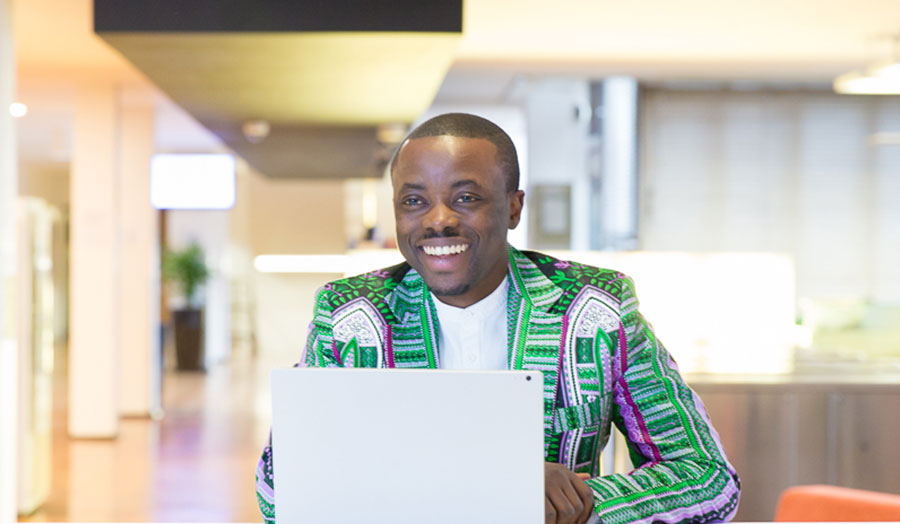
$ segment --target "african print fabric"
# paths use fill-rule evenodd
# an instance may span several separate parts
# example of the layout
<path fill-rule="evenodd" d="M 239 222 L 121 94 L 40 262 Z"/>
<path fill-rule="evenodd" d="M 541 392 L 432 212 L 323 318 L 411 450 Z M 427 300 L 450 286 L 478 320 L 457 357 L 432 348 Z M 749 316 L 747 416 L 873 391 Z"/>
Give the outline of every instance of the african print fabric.
<path fill-rule="evenodd" d="M 536 252 L 521 252 L 511 247 L 509 269 L 510 286 L 507 306 L 508 368 L 542 371 L 544 378 L 544 460 L 563 464 L 575 472 L 591 474 L 586 483 L 594 491 L 595 509 L 605 524 L 665 522 L 670 523 L 727 521 L 736 514 L 741 481 L 727 460 L 720 441 L 698 396 L 683 381 L 676 365 L 639 311 L 632 281 L 619 272 L 563 261 Z M 425 282 L 415 270 L 405 264 L 329 283 L 319 291 L 301 366 L 333 367 L 439 368 L 439 322 Z M 625 436 L 635 471 L 599 477 L 600 455 L 614 425 Z M 273 450 L 267 445 L 257 468 L 257 496 L 265 522 L 274 522 Z"/>

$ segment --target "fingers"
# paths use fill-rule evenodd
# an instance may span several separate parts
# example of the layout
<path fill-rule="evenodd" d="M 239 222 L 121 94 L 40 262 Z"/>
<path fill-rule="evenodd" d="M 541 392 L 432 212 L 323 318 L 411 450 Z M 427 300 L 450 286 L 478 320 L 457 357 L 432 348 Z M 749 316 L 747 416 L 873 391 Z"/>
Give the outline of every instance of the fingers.
<path fill-rule="evenodd" d="M 571 481 L 575 477 L 568 477 L 554 490 L 549 493 L 550 500 L 556 511 L 556 519 L 557 524 L 576 524 L 584 511 L 585 505 Z"/>
<path fill-rule="evenodd" d="M 557 521 L 556 516 L 557 516 L 556 511 L 552 503 L 549 498 L 545 496 L 545 524 L 556 524 Z"/>
<path fill-rule="evenodd" d="M 583 480 L 588 476 L 576 474 L 567 468 L 559 464 L 547 463 L 545 467 L 545 505 L 546 515 L 545 519 L 547 524 L 583 524 L 590 518 L 593 508 L 593 492 Z"/>
<path fill-rule="evenodd" d="M 563 489 L 556 489 L 547 494 L 547 496 L 554 509 L 555 519 L 554 524 L 574 524 L 576 519 L 582 508 L 581 504 L 577 499 L 577 495 L 575 501 L 572 500 L 565 494 Z M 575 502 L 578 506 L 577 507 L 572 503 Z"/>
<path fill-rule="evenodd" d="M 583 481 L 585 480 L 580 478 L 574 482 L 574 486 L 583 505 L 584 509 L 577 520 L 577 524 L 583 524 L 589 519 L 593 511 L 594 505 L 594 495 L 592 489 Z"/>

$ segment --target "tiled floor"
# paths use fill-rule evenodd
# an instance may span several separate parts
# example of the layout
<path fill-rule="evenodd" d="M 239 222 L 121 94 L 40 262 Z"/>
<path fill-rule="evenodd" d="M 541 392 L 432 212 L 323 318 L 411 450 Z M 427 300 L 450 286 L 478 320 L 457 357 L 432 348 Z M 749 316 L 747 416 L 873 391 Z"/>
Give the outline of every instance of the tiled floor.
<path fill-rule="evenodd" d="M 170 522 L 254 522 L 260 520 L 254 493 L 255 466 L 268 432 L 269 420 L 268 366 L 246 358 L 204 373 L 165 372 L 163 382 L 163 403 L 165 414 L 161 420 L 122 418 L 119 438 L 107 440 L 75 440 L 66 435 L 65 388 L 64 377 L 56 381 L 53 448 L 53 477 L 50 497 L 39 511 L 19 521 Z"/>

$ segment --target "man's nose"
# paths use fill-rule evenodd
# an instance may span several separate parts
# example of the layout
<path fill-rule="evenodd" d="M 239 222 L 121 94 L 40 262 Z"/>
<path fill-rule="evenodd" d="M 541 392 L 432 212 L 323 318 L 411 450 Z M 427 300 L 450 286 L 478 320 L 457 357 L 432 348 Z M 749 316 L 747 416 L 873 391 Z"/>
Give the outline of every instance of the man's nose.
<path fill-rule="evenodd" d="M 438 203 L 431 208 L 425 216 L 425 227 L 439 232 L 449 228 L 455 229 L 459 224 L 459 220 L 458 216 L 454 210 L 448 206 L 442 203 Z"/>

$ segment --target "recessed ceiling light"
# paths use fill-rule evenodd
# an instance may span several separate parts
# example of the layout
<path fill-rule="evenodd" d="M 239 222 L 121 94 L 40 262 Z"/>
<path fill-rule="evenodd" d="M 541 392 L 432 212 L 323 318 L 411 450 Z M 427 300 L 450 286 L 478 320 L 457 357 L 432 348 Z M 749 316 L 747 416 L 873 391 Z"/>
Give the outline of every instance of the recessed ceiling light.
<path fill-rule="evenodd" d="M 378 125 L 376 132 L 376 137 L 378 141 L 384 144 L 399 144 L 405 137 L 408 131 L 408 125 L 401 123 L 386 123 Z"/>
<path fill-rule="evenodd" d="M 25 116 L 28 111 L 28 107 L 23 103 L 19 102 L 15 102 L 9 105 L 9 111 L 12 117 L 16 118 L 20 118 Z"/>
<path fill-rule="evenodd" d="M 268 121 L 260 119 L 257 120 L 250 120 L 245 122 L 242 127 L 242 131 L 246 140 L 253 144 L 261 143 L 269 134 L 271 129 Z"/>

